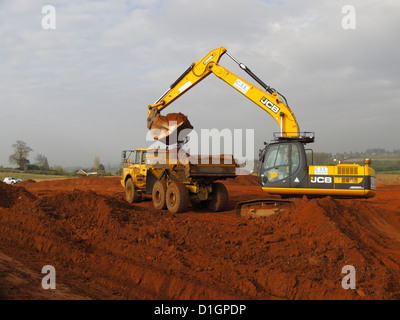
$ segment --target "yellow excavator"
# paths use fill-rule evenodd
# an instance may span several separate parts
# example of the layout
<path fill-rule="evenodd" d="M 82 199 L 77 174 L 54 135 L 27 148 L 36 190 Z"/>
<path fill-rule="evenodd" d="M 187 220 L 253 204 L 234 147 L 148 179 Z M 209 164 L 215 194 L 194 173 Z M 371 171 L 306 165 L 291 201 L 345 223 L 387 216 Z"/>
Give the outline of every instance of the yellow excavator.
<path fill-rule="evenodd" d="M 313 197 L 331 196 L 341 198 L 367 198 L 374 197 L 376 193 L 376 183 L 375 172 L 370 166 L 372 160 L 366 159 L 363 166 L 355 164 L 319 165 L 308 164 L 305 145 L 314 142 L 315 136 L 313 132 L 301 132 L 295 117 L 288 105 L 286 98 L 276 90 L 267 85 L 246 66 L 233 57 L 223 46 L 210 52 L 202 59 L 192 64 L 169 88 L 154 104 L 148 106 L 147 127 L 154 132 L 153 137 L 161 140 L 175 133 L 191 127 L 190 123 L 180 114 L 172 129 L 168 124 L 168 119 L 159 113 L 166 107 L 212 73 L 264 110 L 275 119 L 280 128 L 280 132 L 274 132 L 272 143 L 265 143 L 265 147 L 260 152 L 260 163 L 259 180 L 263 190 L 270 194 L 279 195 L 283 198 L 302 197 L 302 196 Z M 241 69 L 257 82 L 261 89 L 223 67 L 219 63 L 221 57 L 225 54 L 238 64 Z"/>

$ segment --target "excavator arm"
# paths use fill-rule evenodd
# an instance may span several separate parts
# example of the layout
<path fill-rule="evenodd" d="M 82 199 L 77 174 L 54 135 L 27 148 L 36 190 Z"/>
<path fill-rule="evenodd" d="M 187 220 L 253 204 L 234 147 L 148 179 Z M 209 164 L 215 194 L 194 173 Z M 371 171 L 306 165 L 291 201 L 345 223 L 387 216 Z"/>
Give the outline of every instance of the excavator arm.
<path fill-rule="evenodd" d="M 281 137 L 298 137 L 300 133 L 299 126 L 294 115 L 288 106 L 285 98 L 260 80 L 251 70 L 231 56 L 223 46 L 210 52 L 202 59 L 192 64 L 170 87 L 154 104 L 148 106 L 149 109 L 147 121 L 147 125 L 149 129 L 167 130 L 164 136 L 171 134 L 173 130 L 168 126 L 166 119 L 162 119 L 160 112 L 170 104 L 212 73 L 252 101 L 273 117 L 278 124 L 281 130 Z M 231 58 L 247 73 L 262 86 L 264 90 L 260 89 L 244 79 L 228 70 L 219 64 L 219 60 L 225 53 Z M 182 121 L 172 129 L 177 129 L 181 124 L 181 129 L 192 126 L 186 121 Z"/>

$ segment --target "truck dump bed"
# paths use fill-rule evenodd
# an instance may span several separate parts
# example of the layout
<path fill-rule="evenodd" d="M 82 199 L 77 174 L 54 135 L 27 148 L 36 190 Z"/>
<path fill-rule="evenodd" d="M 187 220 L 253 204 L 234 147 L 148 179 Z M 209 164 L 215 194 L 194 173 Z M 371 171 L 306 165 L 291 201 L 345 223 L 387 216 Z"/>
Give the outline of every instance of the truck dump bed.
<path fill-rule="evenodd" d="M 214 156 L 214 155 L 207 156 L 201 155 L 189 155 L 184 150 L 180 149 L 164 150 L 166 149 L 148 149 L 146 157 L 146 166 L 152 169 L 157 177 L 158 176 L 157 171 L 160 175 L 164 170 L 168 170 L 177 174 L 179 173 L 180 179 L 197 178 L 212 178 L 216 180 L 224 178 L 232 178 L 236 177 L 236 169 L 238 165 L 233 156 L 228 154 Z"/>

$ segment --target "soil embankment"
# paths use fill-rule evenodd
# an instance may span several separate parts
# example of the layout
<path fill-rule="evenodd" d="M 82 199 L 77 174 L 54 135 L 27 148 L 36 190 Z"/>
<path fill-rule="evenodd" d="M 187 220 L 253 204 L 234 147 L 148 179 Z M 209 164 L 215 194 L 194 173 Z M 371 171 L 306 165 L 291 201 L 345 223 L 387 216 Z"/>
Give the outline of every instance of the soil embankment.
<path fill-rule="evenodd" d="M 193 209 L 181 215 L 154 209 L 150 197 L 140 203 L 129 205 L 124 198 L 124 193 L 118 178 L 89 177 L 39 182 L 29 181 L 13 186 L 0 184 L 0 299 L 7 299 L 400 299 L 400 185 L 378 183 L 378 196 L 368 200 L 336 200 L 329 197 L 312 200 L 298 200 L 288 212 L 253 220 L 235 217 L 234 210 L 236 202 L 266 197 L 253 176 L 241 176 L 234 180 L 225 181 L 230 197 L 228 209 L 220 213 L 211 213 L 201 209 Z M 53 265 L 57 272 L 57 290 L 46 291 L 41 288 L 41 270 L 44 265 Z M 341 283 L 344 276 L 341 269 L 347 265 L 355 266 L 357 289 L 343 289 Z"/>

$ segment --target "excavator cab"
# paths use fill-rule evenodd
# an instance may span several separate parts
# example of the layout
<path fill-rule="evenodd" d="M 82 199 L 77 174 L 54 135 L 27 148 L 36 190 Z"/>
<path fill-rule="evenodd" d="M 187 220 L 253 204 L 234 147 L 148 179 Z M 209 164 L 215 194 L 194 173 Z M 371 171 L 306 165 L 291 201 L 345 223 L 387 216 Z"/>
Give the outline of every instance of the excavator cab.
<path fill-rule="evenodd" d="M 296 138 L 280 137 L 276 137 L 277 133 L 273 134 L 276 138 L 274 142 L 267 144 L 263 150 L 260 150 L 260 182 L 263 188 L 296 188 L 307 187 L 308 179 L 308 168 L 305 144 L 314 141 L 314 133 L 306 133 Z"/>
<path fill-rule="evenodd" d="M 369 198 L 375 196 L 376 192 L 376 183 L 375 172 L 370 166 L 371 160 L 367 159 L 364 161 L 365 165 L 361 166 L 357 164 L 317 165 L 307 163 L 307 157 L 305 145 L 314 141 L 314 133 L 300 133 L 298 137 L 287 137 L 281 136 L 277 137 L 274 133 L 275 140 L 265 146 L 264 150 L 260 150 L 260 166 L 259 179 L 263 190 L 271 194 L 279 195 L 283 198 L 302 197 L 302 196 L 313 197 L 333 196 L 339 198 Z"/>
<path fill-rule="evenodd" d="M 307 161 L 303 145 L 298 142 L 286 142 L 282 143 L 275 143 L 269 144 L 265 150 L 261 164 L 260 173 L 260 181 L 263 187 L 293 187 L 302 181 L 307 178 Z"/>

